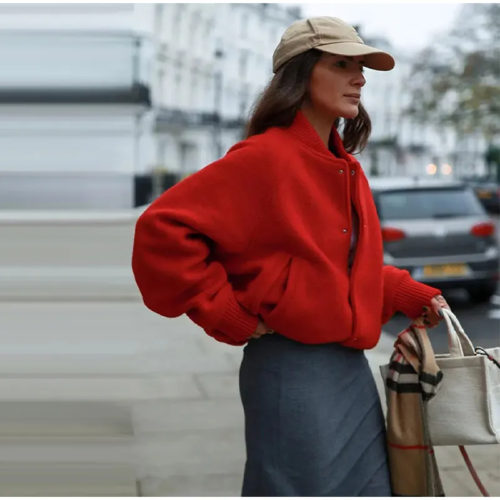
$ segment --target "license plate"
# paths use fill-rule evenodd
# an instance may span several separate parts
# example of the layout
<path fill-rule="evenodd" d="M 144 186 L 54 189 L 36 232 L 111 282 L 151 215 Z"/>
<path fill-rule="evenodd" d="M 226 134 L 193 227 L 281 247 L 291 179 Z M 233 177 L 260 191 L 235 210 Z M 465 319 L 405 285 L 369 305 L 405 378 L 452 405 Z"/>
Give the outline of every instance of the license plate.
<path fill-rule="evenodd" d="M 467 274 L 468 270 L 467 265 L 461 263 L 457 264 L 431 265 L 423 266 L 423 276 L 427 277 L 446 276 L 463 276 Z"/>
<path fill-rule="evenodd" d="M 488 199 L 492 198 L 493 194 L 492 192 L 488 191 L 478 191 L 477 193 L 479 197 L 479 198 L 484 199 Z"/>

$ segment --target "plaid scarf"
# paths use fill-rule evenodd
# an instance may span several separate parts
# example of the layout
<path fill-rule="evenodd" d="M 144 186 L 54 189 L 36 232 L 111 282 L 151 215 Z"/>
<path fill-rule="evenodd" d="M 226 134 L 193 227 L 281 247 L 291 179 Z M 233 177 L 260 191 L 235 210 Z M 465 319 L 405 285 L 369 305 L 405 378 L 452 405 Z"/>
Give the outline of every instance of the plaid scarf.
<path fill-rule="evenodd" d="M 386 380 L 387 392 L 387 439 L 393 496 L 444 496 L 442 485 L 427 427 L 426 410 L 426 402 L 436 394 L 443 376 L 435 360 L 433 350 L 422 319 L 418 318 L 405 330 L 400 333 L 394 345 L 395 349 L 390 359 L 389 369 Z"/>

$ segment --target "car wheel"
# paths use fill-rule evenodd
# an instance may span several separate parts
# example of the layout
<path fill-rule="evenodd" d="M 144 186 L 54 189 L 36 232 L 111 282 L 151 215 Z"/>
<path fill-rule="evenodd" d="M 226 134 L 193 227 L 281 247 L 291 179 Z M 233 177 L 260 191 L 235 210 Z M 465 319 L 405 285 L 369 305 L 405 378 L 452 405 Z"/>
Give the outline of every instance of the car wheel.
<path fill-rule="evenodd" d="M 472 287 L 470 287 L 466 290 L 469 292 L 471 300 L 474 302 L 488 302 L 492 296 L 496 293 L 496 283 L 492 283 L 494 284 L 489 284 Z"/>

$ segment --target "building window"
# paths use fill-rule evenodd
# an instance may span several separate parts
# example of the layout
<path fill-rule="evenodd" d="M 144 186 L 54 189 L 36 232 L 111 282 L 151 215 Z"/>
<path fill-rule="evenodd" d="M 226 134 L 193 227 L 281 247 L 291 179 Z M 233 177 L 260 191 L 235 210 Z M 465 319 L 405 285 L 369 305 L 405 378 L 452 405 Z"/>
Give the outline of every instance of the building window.
<path fill-rule="evenodd" d="M 211 19 L 207 19 L 205 23 L 205 29 L 204 36 L 205 40 L 209 40 L 210 38 L 211 33 L 212 29 L 212 21 Z"/>
<path fill-rule="evenodd" d="M 165 166 L 166 162 L 166 157 L 167 145 L 166 140 L 159 140 L 157 144 L 158 145 L 157 154 L 157 165 L 160 166 Z"/>
<path fill-rule="evenodd" d="M 173 21 L 172 28 L 172 32 L 174 35 L 173 40 L 176 41 L 182 40 L 182 29 L 183 15 L 184 5 L 180 4 L 177 4 L 174 16 L 172 16 Z"/>
<path fill-rule="evenodd" d="M 184 174 L 185 173 L 193 172 L 198 170 L 199 166 L 197 160 L 197 149 L 195 145 L 189 142 L 182 141 L 179 145 L 180 167 L 180 172 Z"/>
<path fill-rule="evenodd" d="M 158 71 L 157 86 L 157 90 L 158 100 L 160 104 L 163 104 L 164 97 L 165 79 L 165 73 L 163 69 L 159 69 Z"/>
<path fill-rule="evenodd" d="M 241 118 L 246 116 L 249 98 L 249 94 L 248 85 L 244 85 L 240 90 L 239 114 Z"/>
<path fill-rule="evenodd" d="M 164 11 L 164 5 L 162 4 L 156 4 L 154 8 L 154 23 L 155 35 L 159 38 L 161 38 L 162 32 L 163 21 Z"/>
<path fill-rule="evenodd" d="M 248 70 L 248 53 L 244 50 L 243 49 L 240 53 L 239 60 L 239 77 L 244 80 L 248 79 L 247 78 Z"/>
<path fill-rule="evenodd" d="M 213 80 L 210 73 L 205 73 L 202 77 L 203 86 L 202 89 L 203 95 L 200 104 L 201 110 L 204 112 L 213 113 L 213 96 L 212 92 Z"/>
<path fill-rule="evenodd" d="M 200 39 L 200 28 L 201 22 L 199 14 L 196 12 L 191 16 L 190 27 L 190 32 L 189 34 L 191 38 L 191 42 L 194 54 L 195 55 L 199 55 L 201 50 Z"/>
<path fill-rule="evenodd" d="M 175 73 L 175 77 L 174 92 L 173 99 L 174 107 L 179 108 L 181 103 L 181 86 L 182 76 L 180 71 L 179 70 Z"/>
<path fill-rule="evenodd" d="M 199 79 L 199 75 L 197 71 L 193 71 L 191 78 L 190 104 L 191 109 L 195 111 L 197 111 L 198 107 L 198 99 Z"/>
<path fill-rule="evenodd" d="M 270 27 L 269 32 L 269 42 L 271 46 L 277 45 L 277 42 L 279 38 L 277 31 L 274 25 Z"/>
<path fill-rule="evenodd" d="M 240 34 L 242 38 L 247 38 L 248 36 L 248 20 L 249 22 L 248 14 L 244 11 L 240 18 Z"/>

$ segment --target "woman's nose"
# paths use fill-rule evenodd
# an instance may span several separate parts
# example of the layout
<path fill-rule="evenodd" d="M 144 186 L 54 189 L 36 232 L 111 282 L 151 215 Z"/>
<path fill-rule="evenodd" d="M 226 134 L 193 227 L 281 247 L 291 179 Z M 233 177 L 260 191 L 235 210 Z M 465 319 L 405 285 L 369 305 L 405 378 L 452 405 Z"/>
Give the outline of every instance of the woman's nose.
<path fill-rule="evenodd" d="M 364 86 L 366 82 L 366 78 L 364 76 L 363 72 L 360 70 L 359 70 L 354 77 L 352 83 L 356 86 L 360 87 L 360 88 Z"/>

